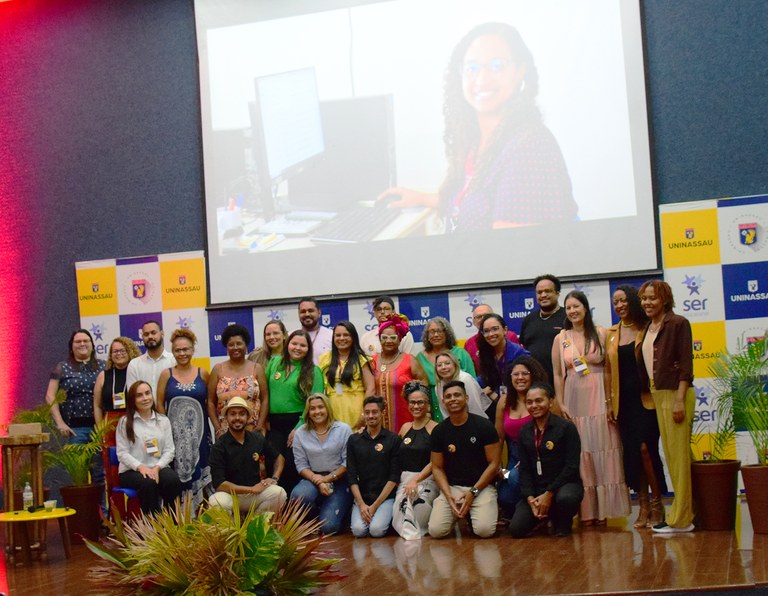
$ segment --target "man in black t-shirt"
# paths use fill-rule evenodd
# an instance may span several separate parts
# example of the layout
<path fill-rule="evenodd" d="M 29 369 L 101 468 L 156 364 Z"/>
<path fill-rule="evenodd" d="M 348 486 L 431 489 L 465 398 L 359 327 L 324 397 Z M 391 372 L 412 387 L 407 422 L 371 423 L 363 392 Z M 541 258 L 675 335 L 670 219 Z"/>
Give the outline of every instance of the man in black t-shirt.
<path fill-rule="evenodd" d="M 520 343 L 540 362 L 547 372 L 549 377 L 549 384 L 553 383 L 552 347 L 555 338 L 562 329 L 566 318 L 565 311 L 559 304 L 559 297 L 562 284 L 558 278 L 550 274 L 538 276 L 534 281 L 534 286 L 539 309 L 528 314 L 522 321 L 520 337 Z"/>
<path fill-rule="evenodd" d="M 447 536 L 452 530 L 457 519 L 470 517 L 473 531 L 478 537 L 491 537 L 495 532 L 498 514 L 497 493 L 493 484 L 499 464 L 500 454 L 500 444 L 494 425 L 485 418 L 468 412 L 466 390 L 463 382 L 456 380 L 447 382 L 443 389 L 443 401 L 449 416 L 434 429 L 431 436 L 431 449 L 432 473 L 441 493 L 435 500 L 429 522 L 429 534 L 436 538 Z"/>
<path fill-rule="evenodd" d="M 233 495 L 237 494 L 240 512 L 246 513 L 253 504 L 257 512 L 268 511 L 277 512 L 287 499 L 285 491 L 277 484 L 284 467 L 284 459 L 271 444 L 267 443 L 261 433 L 248 431 L 246 425 L 253 412 L 250 404 L 240 396 L 230 399 L 222 410 L 228 425 L 228 432 L 218 439 L 212 447 L 209 460 L 213 486 L 217 491 L 209 500 L 210 506 L 220 506 L 231 511 L 233 507 Z M 266 454 L 270 455 L 275 463 L 274 474 L 271 478 L 260 479 L 260 458 Z"/>

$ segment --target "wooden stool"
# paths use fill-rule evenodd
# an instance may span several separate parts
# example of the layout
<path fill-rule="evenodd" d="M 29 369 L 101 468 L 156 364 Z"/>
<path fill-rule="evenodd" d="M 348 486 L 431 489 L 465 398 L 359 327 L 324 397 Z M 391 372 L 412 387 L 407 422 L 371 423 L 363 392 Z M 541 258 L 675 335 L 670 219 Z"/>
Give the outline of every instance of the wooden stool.
<path fill-rule="evenodd" d="M 40 424 L 34 425 L 9 425 L 9 436 L 0 437 L 0 444 L 2 451 L 2 467 L 4 491 L 4 512 L 11 512 L 15 509 L 14 502 L 14 473 L 13 458 L 14 450 L 29 450 L 31 458 L 31 486 L 35 505 L 42 505 L 44 501 L 42 467 L 42 452 L 39 447 L 51 437 L 48 433 L 41 433 Z M 14 534 L 11 526 L 6 526 L 5 531 L 6 552 L 15 553 Z M 35 525 L 34 538 L 44 544 L 45 540 L 44 532 L 38 532 Z M 25 431 L 29 434 L 18 434 L 19 431 Z"/>

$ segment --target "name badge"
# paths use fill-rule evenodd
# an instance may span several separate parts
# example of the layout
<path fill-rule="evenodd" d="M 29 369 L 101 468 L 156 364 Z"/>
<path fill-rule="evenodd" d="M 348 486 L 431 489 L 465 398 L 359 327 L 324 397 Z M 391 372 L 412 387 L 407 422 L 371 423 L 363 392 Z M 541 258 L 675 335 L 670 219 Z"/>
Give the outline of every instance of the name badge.
<path fill-rule="evenodd" d="M 341 382 L 337 382 L 335 386 L 335 391 L 336 395 L 342 395 L 343 393 L 343 385 Z"/>
<path fill-rule="evenodd" d="M 589 374 L 590 371 L 586 362 L 582 357 L 578 357 L 574 359 L 574 370 L 581 375 Z"/>
<path fill-rule="evenodd" d="M 536 465 L 537 474 L 540 476 L 544 473 L 542 471 L 541 460 L 537 458 Z"/>
<path fill-rule="evenodd" d="M 121 392 L 113 394 L 113 409 L 126 409 L 126 403 L 125 392 Z"/>
<path fill-rule="evenodd" d="M 148 439 L 144 441 L 146 453 L 151 456 L 158 458 L 160 458 L 161 455 L 158 442 L 156 438 L 151 438 L 153 439 Z"/>

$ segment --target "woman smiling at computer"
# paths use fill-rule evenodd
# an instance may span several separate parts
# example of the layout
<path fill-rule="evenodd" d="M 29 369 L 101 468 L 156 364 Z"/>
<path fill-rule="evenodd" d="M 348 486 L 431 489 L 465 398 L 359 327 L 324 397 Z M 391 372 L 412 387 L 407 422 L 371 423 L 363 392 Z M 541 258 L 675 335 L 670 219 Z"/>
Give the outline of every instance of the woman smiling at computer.
<path fill-rule="evenodd" d="M 446 151 L 448 170 L 439 192 L 435 195 L 404 188 L 390 188 L 381 195 L 400 195 L 400 200 L 389 203 L 390 207 L 428 206 L 437 208 L 447 232 L 471 232 L 537 224 L 559 220 L 575 220 L 578 209 L 572 195 L 570 177 L 557 141 L 545 124 L 536 103 L 538 76 L 531 53 L 516 29 L 508 24 L 491 22 L 475 26 L 458 44 L 452 54 L 445 76 L 445 93 L 444 102 Z"/>

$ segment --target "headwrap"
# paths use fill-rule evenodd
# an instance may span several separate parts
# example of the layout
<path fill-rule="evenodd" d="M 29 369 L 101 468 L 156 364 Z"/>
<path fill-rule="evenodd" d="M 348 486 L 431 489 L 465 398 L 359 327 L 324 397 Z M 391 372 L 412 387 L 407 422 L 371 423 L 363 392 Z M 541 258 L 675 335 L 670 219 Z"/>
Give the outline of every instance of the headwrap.
<path fill-rule="evenodd" d="M 402 340 L 409 331 L 409 322 L 406 316 L 401 314 L 394 313 L 387 316 L 385 320 L 379 324 L 379 328 L 378 332 L 379 338 L 385 329 L 392 327 L 400 339 Z"/>

